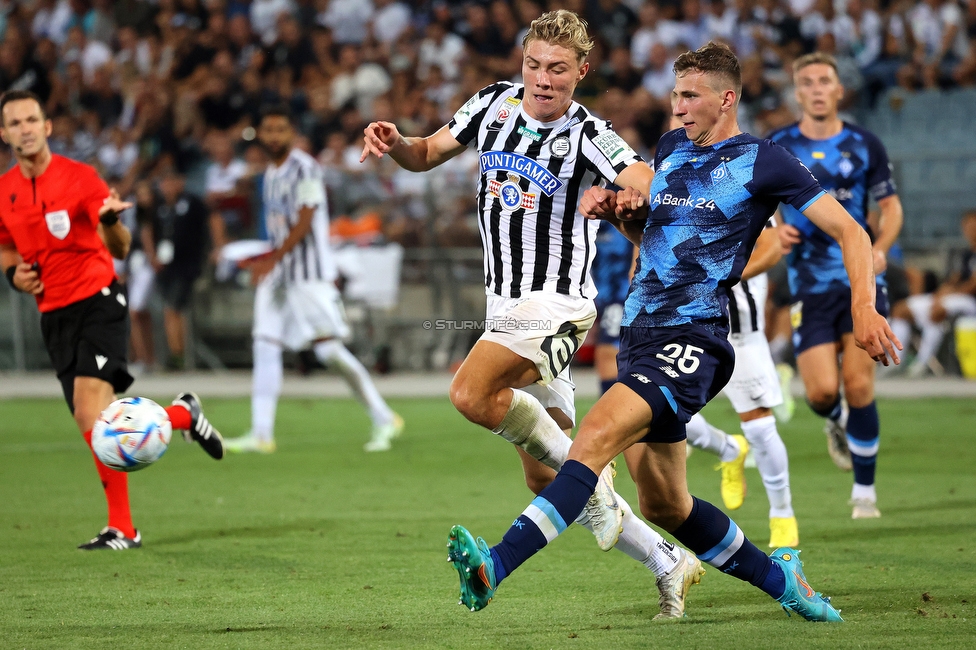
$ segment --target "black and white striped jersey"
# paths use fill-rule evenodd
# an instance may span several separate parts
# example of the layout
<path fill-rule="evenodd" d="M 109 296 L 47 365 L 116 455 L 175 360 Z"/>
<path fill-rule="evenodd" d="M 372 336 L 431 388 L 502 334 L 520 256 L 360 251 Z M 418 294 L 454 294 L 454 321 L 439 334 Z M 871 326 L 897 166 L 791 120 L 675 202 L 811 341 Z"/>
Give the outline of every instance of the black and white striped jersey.
<path fill-rule="evenodd" d="M 312 156 L 296 148 L 292 150 L 281 166 L 269 165 L 263 178 L 263 193 L 267 231 L 272 244 L 277 248 L 281 247 L 293 227 L 299 222 L 299 207 L 306 206 L 315 208 L 311 230 L 274 268 L 275 279 L 287 283 L 310 281 L 334 281 L 337 276 L 337 270 L 329 245 L 329 220 L 322 167 Z"/>
<path fill-rule="evenodd" d="M 588 110 L 574 101 L 565 115 L 554 122 L 541 123 L 528 116 L 522 106 L 524 86 L 503 81 L 480 90 L 459 109 L 448 126 L 456 141 L 477 150 L 481 156 L 478 195 L 479 224 L 484 247 L 486 293 L 515 298 L 534 290 L 591 298 L 597 294 L 589 272 L 595 253 L 595 239 L 599 224 L 582 218 L 577 210 L 582 192 L 603 180 L 613 182 L 621 171 L 642 159 L 612 130 L 609 122 L 594 117 Z"/>
<path fill-rule="evenodd" d="M 742 280 L 730 289 L 728 306 L 730 325 L 730 334 L 744 334 L 752 332 L 765 332 L 765 309 L 768 290 L 768 277 L 766 273 L 761 273 L 747 280 Z M 773 228 L 778 224 L 774 215 L 767 221 L 766 228 Z"/>

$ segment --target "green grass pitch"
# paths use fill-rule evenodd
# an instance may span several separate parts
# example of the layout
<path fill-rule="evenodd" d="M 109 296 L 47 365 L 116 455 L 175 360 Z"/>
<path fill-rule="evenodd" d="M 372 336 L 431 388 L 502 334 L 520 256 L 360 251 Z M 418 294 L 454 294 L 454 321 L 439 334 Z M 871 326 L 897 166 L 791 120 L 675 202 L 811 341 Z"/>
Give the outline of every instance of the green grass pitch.
<path fill-rule="evenodd" d="M 848 623 L 841 625 L 812 624 L 790 617 L 758 590 L 709 568 L 701 585 L 691 591 L 685 621 L 652 624 L 658 594 L 648 571 L 619 552 L 600 553 L 587 531 L 574 527 L 507 580 L 488 609 L 474 615 L 457 605 L 457 577 L 446 561 L 446 536 L 452 523 L 461 523 L 494 544 L 530 499 L 510 445 L 463 421 L 446 399 L 393 400 L 408 426 L 391 453 L 363 454 L 368 422 L 358 404 L 348 400 L 284 400 L 278 416 L 279 450 L 272 456 L 231 456 L 218 463 L 177 439 L 159 464 L 131 476 L 133 515 L 146 543 L 140 551 L 85 553 L 74 549 L 104 525 L 104 503 L 91 459 L 63 404 L 55 400 L 0 401 L 0 648 L 265 648 L 722 648 L 907 648 L 976 646 L 976 404 L 971 400 L 929 399 L 880 402 L 883 432 L 879 478 L 881 520 L 852 521 L 847 504 L 852 476 L 835 470 L 827 455 L 819 421 L 801 405 L 794 421 L 780 428 L 790 452 L 793 493 L 807 575 L 814 587 L 833 597 Z M 734 519 L 761 548 L 768 542 L 767 502 L 757 472 L 748 469 L 749 495 Z M 715 459 L 698 451 L 688 459 L 691 492 L 720 505 Z M 247 400 L 207 400 L 208 417 L 228 435 L 244 431 L 249 420 Z M 705 411 L 715 424 L 733 432 L 738 426 L 727 402 L 719 401 Z M 617 489 L 634 504 L 635 488 L 622 470 Z"/>

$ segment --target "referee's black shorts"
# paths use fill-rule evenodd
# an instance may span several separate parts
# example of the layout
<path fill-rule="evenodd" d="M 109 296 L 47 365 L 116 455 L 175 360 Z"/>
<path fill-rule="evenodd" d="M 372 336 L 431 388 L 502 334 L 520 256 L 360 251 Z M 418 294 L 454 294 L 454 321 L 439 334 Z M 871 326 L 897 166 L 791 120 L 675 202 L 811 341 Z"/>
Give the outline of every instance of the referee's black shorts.
<path fill-rule="evenodd" d="M 43 338 L 69 408 L 73 412 L 74 379 L 79 376 L 99 378 L 111 384 L 116 392 L 124 392 L 134 381 L 127 368 L 127 353 L 129 333 L 129 318 L 127 302 L 123 288 L 114 279 L 112 284 L 92 296 L 59 309 L 42 314 L 41 323 Z"/>

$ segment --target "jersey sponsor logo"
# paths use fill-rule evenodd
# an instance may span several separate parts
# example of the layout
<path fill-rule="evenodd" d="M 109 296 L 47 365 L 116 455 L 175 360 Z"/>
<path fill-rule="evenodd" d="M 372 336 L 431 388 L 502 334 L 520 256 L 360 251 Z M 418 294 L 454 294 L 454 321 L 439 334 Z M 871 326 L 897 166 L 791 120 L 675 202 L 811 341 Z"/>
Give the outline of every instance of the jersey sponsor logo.
<path fill-rule="evenodd" d="M 672 163 L 669 161 L 663 161 L 657 171 L 664 172 L 671 168 Z"/>
<path fill-rule="evenodd" d="M 499 199 L 503 207 L 509 210 L 514 210 L 520 208 L 527 210 L 532 210 L 536 208 L 538 204 L 537 199 L 537 194 L 525 192 L 520 187 L 517 182 L 517 175 L 514 179 L 510 179 L 504 182 L 500 182 L 496 180 L 490 180 L 487 185 L 488 193 Z"/>
<path fill-rule="evenodd" d="M 539 133 L 533 130 L 529 129 L 523 125 L 520 125 L 517 130 L 519 134 L 532 140 L 536 142 L 540 141 L 542 137 Z"/>
<path fill-rule="evenodd" d="M 713 210 L 716 208 L 714 201 L 703 197 L 696 198 L 691 196 L 685 197 L 680 197 L 667 193 L 662 194 L 658 191 L 651 205 L 665 205 L 677 207 L 684 207 L 699 208 Z"/>
<path fill-rule="evenodd" d="M 628 144 L 615 132 L 609 131 L 598 136 L 592 140 L 593 144 L 601 151 L 612 164 L 614 164 L 628 157 L 632 157 L 636 155 Z"/>
<path fill-rule="evenodd" d="M 494 122 L 499 123 L 503 123 L 508 120 L 511 115 L 520 104 L 522 101 L 513 97 L 508 97 L 497 110 Z"/>
<path fill-rule="evenodd" d="M 546 195 L 551 197 L 564 186 L 564 182 L 555 176 L 547 169 L 535 161 L 520 154 L 505 152 L 490 151 L 483 153 L 480 157 L 481 170 L 484 175 L 494 171 L 500 171 L 511 172 L 529 180 L 542 190 Z"/>
<path fill-rule="evenodd" d="M 45 221 L 49 231 L 53 236 L 60 240 L 64 240 L 70 232 L 71 224 L 69 214 L 67 210 L 60 210 L 51 212 L 45 214 Z"/>
<path fill-rule="evenodd" d="M 842 176 L 846 178 L 854 171 L 854 165 L 848 157 L 843 157 L 839 163 L 838 168 Z"/>
<path fill-rule="evenodd" d="M 555 139 L 549 143 L 549 151 L 552 156 L 558 158 L 562 158 L 569 154 L 571 148 L 571 144 L 569 138 L 565 136 L 562 136 Z"/>
<path fill-rule="evenodd" d="M 728 170 L 724 160 L 719 166 L 712 170 L 710 174 L 713 184 L 717 184 L 728 176 Z"/>

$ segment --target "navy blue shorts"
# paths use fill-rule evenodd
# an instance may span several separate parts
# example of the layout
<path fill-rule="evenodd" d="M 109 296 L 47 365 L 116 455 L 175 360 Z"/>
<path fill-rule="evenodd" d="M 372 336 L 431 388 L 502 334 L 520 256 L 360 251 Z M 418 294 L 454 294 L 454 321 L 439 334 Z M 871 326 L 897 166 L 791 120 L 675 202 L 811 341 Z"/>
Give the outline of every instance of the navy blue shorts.
<path fill-rule="evenodd" d="M 798 295 L 791 307 L 791 323 L 793 330 L 793 346 L 795 355 L 815 346 L 823 344 L 840 342 L 843 335 L 853 331 L 851 308 L 851 289 L 848 287 L 819 294 Z M 880 315 L 887 317 L 889 312 L 887 289 L 883 286 L 877 286 L 876 308 Z"/>
<path fill-rule="evenodd" d="M 733 372 L 735 360 L 733 349 L 725 336 L 697 325 L 691 324 L 664 328 L 621 327 L 617 381 L 624 384 L 648 402 L 654 415 L 649 434 L 640 442 L 679 442 L 686 438 L 684 425 L 727 384 Z"/>
<path fill-rule="evenodd" d="M 612 345 L 619 348 L 620 331 L 624 310 L 624 303 L 611 303 L 603 305 L 597 305 L 598 331 L 597 332 L 597 345 Z"/>

